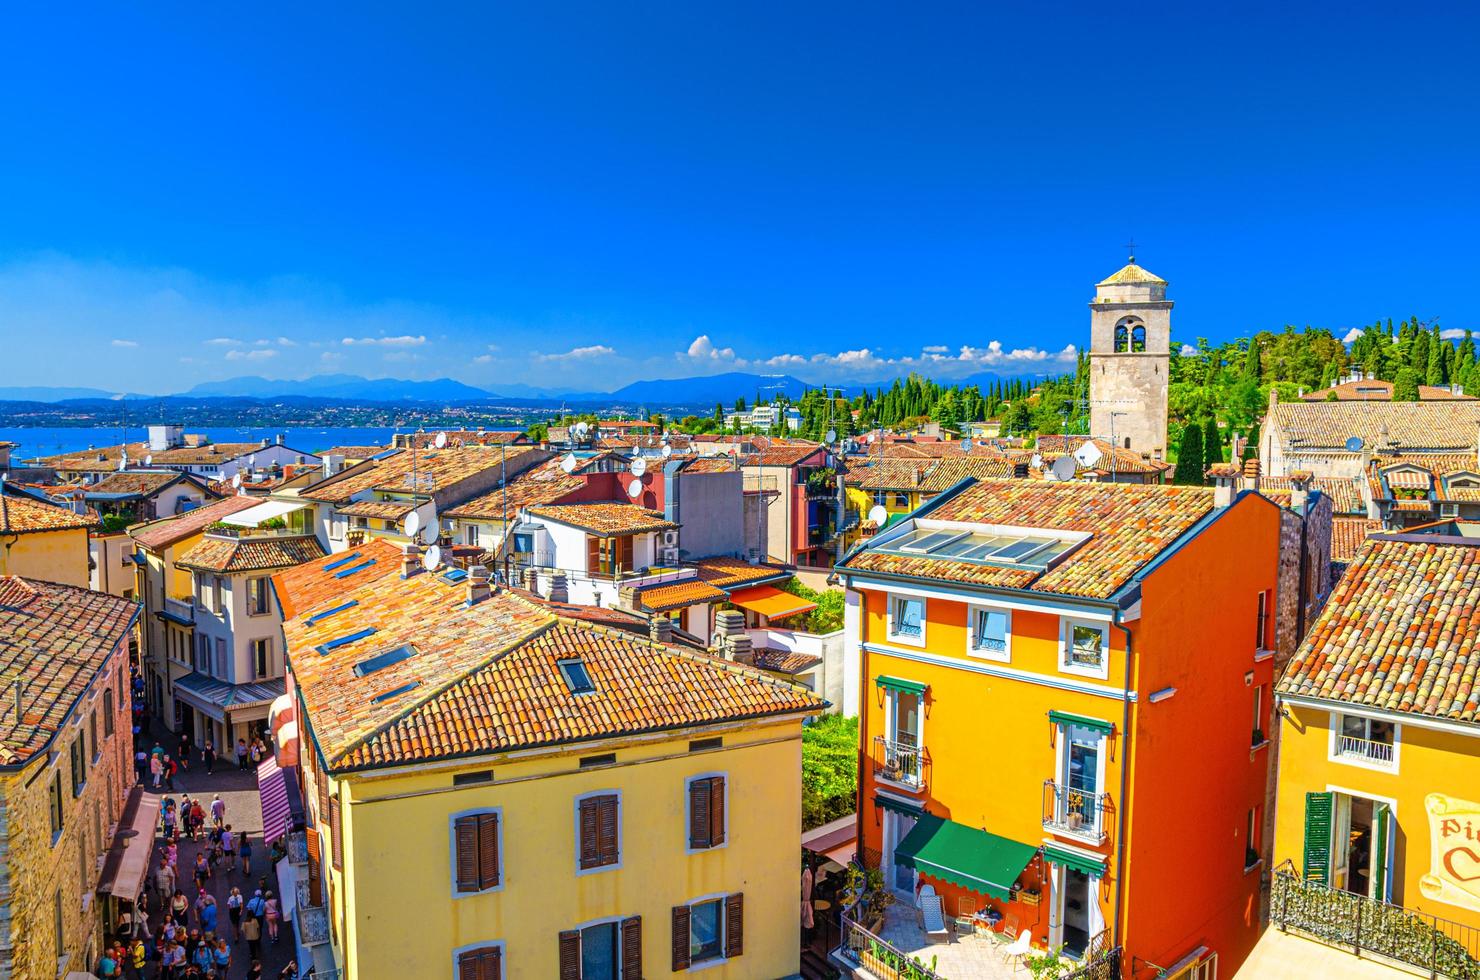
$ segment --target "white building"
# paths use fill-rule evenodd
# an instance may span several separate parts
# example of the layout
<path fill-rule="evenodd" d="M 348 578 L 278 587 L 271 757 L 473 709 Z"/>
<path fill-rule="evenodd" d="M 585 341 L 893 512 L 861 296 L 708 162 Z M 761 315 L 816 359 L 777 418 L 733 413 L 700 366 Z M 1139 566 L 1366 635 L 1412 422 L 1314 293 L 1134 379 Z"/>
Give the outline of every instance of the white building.
<path fill-rule="evenodd" d="M 776 405 L 759 405 L 746 412 L 727 412 L 725 416 L 725 424 L 727 428 L 751 428 L 768 432 L 784 423 L 786 430 L 792 432 L 799 431 L 801 424 L 801 412 L 792 406 L 783 407 Z"/>

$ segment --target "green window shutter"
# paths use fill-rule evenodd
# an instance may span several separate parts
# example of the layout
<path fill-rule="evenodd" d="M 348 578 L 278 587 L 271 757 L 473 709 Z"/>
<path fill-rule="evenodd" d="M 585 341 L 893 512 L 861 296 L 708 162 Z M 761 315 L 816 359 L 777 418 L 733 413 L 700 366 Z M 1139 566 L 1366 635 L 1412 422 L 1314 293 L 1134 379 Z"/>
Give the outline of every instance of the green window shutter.
<path fill-rule="evenodd" d="M 1304 876 L 1306 880 L 1330 885 L 1331 843 L 1334 803 L 1334 792 L 1310 792 L 1306 794 L 1305 814 L 1304 859 Z"/>
<path fill-rule="evenodd" d="M 1374 808 L 1372 853 L 1370 866 L 1372 870 L 1372 897 L 1379 901 L 1389 901 L 1390 871 L 1388 866 L 1389 844 L 1391 837 L 1391 807 L 1386 803 L 1377 803 Z"/>

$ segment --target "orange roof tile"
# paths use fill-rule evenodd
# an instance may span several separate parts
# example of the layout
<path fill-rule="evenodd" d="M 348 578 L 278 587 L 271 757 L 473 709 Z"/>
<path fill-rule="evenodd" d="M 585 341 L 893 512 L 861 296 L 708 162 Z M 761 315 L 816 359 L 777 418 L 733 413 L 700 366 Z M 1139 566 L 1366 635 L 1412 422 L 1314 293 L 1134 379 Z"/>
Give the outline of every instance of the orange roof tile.
<path fill-rule="evenodd" d="M 392 521 L 399 521 L 415 508 L 412 500 L 390 500 L 386 501 L 370 500 L 360 500 L 336 508 L 338 513 L 345 516 L 373 518 Z"/>
<path fill-rule="evenodd" d="M 790 573 L 784 568 L 761 564 L 753 564 L 738 558 L 726 557 L 711 557 L 698 560 L 694 563 L 700 578 L 717 587 L 723 589 L 748 585 L 781 577 L 789 577 Z"/>
<path fill-rule="evenodd" d="M 386 458 L 365 461 L 315 485 L 301 494 L 304 498 L 339 504 L 349 503 L 356 494 L 370 490 L 406 493 L 416 492 L 429 493 L 433 488 L 442 489 L 490 469 L 513 465 L 513 461 L 537 450 L 531 447 L 515 447 L 505 451 L 487 447 L 462 447 L 439 450 L 403 450 Z"/>
<path fill-rule="evenodd" d="M 581 529 L 602 536 L 628 535 L 673 528 L 680 526 L 667 520 L 661 512 L 615 501 L 538 506 L 527 508 L 527 513 Z"/>
<path fill-rule="evenodd" d="M 507 481 L 507 489 L 501 486 L 444 512 L 445 517 L 469 519 L 502 519 L 505 513 L 513 516 L 522 508 L 543 504 L 555 503 L 565 496 L 584 487 L 586 481 L 582 476 L 565 473 L 561 466 L 564 456 L 559 456 L 518 474 Z"/>
<path fill-rule="evenodd" d="M 238 494 L 221 499 L 182 514 L 134 526 L 128 532 L 138 544 L 151 549 L 159 549 L 203 531 L 205 527 L 229 515 L 262 503 L 262 498 Z"/>
<path fill-rule="evenodd" d="M 1335 562 L 1349 562 L 1354 556 L 1361 544 L 1365 542 L 1368 536 L 1381 530 L 1381 522 L 1364 518 L 1335 517 L 1332 524 L 1331 545 L 1331 560 Z"/>
<path fill-rule="evenodd" d="M 19 534 L 89 528 L 96 526 L 100 522 L 92 514 L 78 514 L 67 508 L 40 502 L 28 497 L 5 493 L 0 486 L 0 534 Z"/>
<path fill-rule="evenodd" d="M 665 612 L 699 603 L 723 600 L 728 596 L 726 592 L 700 579 L 696 578 L 670 583 L 665 583 L 641 588 L 637 593 L 637 599 L 643 609 L 652 612 Z"/>
<path fill-rule="evenodd" d="M 280 536 L 262 536 L 219 537 L 207 535 L 175 561 L 178 566 L 225 573 L 236 573 L 285 568 L 324 557 L 325 553 L 314 536 L 310 535 L 288 537 Z"/>

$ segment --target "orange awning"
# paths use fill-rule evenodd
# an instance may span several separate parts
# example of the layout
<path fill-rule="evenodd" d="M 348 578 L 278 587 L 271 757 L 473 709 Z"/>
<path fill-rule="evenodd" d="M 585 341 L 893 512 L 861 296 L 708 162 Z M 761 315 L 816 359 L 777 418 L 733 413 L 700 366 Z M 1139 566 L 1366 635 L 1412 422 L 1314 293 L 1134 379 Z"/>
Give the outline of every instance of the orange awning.
<path fill-rule="evenodd" d="M 735 605 L 770 618 L 775 619 L 810 611 L 817 608 L 816 604 L 791 594 L 767 585 L 759 585 L 733 591 L 728 600 Z"/>

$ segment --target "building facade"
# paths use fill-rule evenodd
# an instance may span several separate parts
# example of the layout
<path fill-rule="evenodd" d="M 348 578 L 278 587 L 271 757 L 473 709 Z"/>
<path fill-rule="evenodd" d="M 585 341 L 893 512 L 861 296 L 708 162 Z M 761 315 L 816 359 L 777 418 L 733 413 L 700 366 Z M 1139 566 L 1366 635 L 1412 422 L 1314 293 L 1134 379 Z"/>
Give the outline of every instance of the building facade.
<path fill-rule="evenodd" d="M 95 517 L 75 512 L 65 507 L 41 501 L 33 495 L 14 492 L 6 485 L 0 482 L 0 575 L 17 575 L 87 588 L 90 580 L 89 533 L 98 524 Z"/>
<path fill-rule="evenodd" d="M 1097 437 L 1158 460 L 1166 456 L 1170 354 L 1170 314 L 1173 303 L 1166 299 L 1167 282 L 1137 265 L 1133 255 L 1126 266 L 1096 285 L 1096 294 L 1091 304 L 1090 389 L 1091 432 Z"/>

